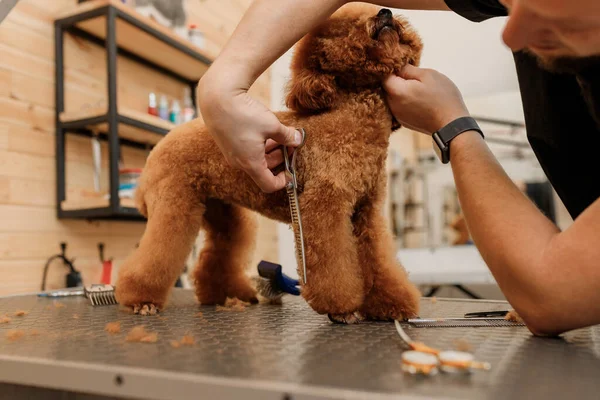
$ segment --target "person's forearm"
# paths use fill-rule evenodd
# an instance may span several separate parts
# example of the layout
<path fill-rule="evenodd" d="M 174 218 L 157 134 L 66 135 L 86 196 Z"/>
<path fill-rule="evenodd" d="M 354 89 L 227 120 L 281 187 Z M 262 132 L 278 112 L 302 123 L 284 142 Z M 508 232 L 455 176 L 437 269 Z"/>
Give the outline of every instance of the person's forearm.
<path fill-rule="evenodd" d="M 315 27 L 348 1 L 344 0 L 321 0 L 317 1 L 295 0 L 256 0 L 250 6 L 214 64 L 210 76 L 211 80 L 223 77 L 223 82 L 246 89 L 278 58 L 309 31 Z M 411 9 L 436 10 L 448 10 L 444 0 L 373 0 L 367 2 L 388 7 Z"/>
<path fill-rule="evenodd" d="M 226 45 L 214 63 L 214 68 L 231 82 L 235 80 L 235 85 L 239 85 L 246 89 L 278 58 L 308 31 L 331 15 L 338 8 L 345 2 L 341 0 L 322 0 L 316 1 L 294 0 L 256 0 L 251 4 Z M 221 73 L 228 70 L 227 74 Z"/>
<path fill-rule="evenodd" d="M 461 205 L 471 234 L 482 256 L 509 302 L 513 305 L 526 321 L 534 321 L 551 291 L 548 272 L 544 268 L 544 254 L 553 238 L 559 233 L 558 228 L 538 210 L 535 206 L 516 186 L 506 174 L 477 132 L 471 131 L 460 135 L 451 142 L 451 164 Z"/>

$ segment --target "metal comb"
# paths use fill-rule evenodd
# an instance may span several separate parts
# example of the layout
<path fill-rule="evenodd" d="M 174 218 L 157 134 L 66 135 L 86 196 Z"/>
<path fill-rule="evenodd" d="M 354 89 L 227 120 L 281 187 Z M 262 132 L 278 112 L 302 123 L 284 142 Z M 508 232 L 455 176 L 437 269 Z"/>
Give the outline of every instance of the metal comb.
<path fill-rule="evenodd" d="M 100 305 L 114 305 L 118 304 L 115 295 L 113 285 L 97 284 L 93 284 L 87 287 L 74 290 L 62 290 L 40 293 L 37 295 L 40 297 L 57 298 L 61 297 L 80 296 L 84 296 L 89 299 L 93 306 Z"/>
<path fill-rule="evenodd" d="M 407 322 L 417 328 L 431 328 L 454 327 L 506 327 L 525 326 L 525 324 L 521 322 L 510 321 L 503 318 L 426 318 L 417 318 L 415 319 L 409 319 Z"/>
<path fill-rule="evenodd" d="M 302 223 L 297 191 L 298 186 L 296 172 L 296 155 L 299 149 L 304 145 L 306 134 L 304 128 L 299 128 L 298 130 L 302 135 L 302 140 L 300 145 L 295 148 L 290 161 L 287 146 L 283 146 L 283 152 L 285 163 L 285 173 L 289 182 L 286 185 L 286 191 L 288 196 L 291 216 L 292 227 L 294 232 L 296 255 L 297 261 L 303 272 L 303 281 L 306 285 L 307 280 L 306 275 L 306 266 L 304 242 L 303 238 Z"/>

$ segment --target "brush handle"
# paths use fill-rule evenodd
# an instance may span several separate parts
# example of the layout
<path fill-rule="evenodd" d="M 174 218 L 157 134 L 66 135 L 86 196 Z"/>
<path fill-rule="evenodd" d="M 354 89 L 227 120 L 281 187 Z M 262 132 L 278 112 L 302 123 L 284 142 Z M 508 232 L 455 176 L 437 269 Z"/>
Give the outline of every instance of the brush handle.
<path fill-rule="evenodd" d="M 299 281 L 289 277 L 282 272 L 282 265 L 262 260 L 258 266 L 258 272 L 260 277 L 267 279 L 276 290 L 293 295 L 300 295 L 300 291 L 298 287 Z"/>

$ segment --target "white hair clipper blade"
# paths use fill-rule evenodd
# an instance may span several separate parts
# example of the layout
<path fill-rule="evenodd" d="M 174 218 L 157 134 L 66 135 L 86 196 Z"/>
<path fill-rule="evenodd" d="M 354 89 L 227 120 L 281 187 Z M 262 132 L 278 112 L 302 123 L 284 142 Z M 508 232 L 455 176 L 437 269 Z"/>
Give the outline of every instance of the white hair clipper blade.
<path fill-rule="evenodd" d="M 286 186 L 286 191 L 288 196 L 291 216 L 292 227 L 294 232 L 295 240 L 296 255 L 297 261 L 303 272 L 302 280 L 306 284 L 307 280 L 306 275 L 307 275 L 306 266 L 304 242 L 302 228 L 302 223 L 297 190 L 298 186 L 296 172 L 296 157 L 297 153 L 304 144 L 306 135 L 305 131 L 302 127 L 297 130 L 302 134 L 302 141 L 300 145 L 295 148 L 290 161 L 287 146 L 283 146 L 283 152 L 285 163 L 285 172 L 288 182 Z"/>

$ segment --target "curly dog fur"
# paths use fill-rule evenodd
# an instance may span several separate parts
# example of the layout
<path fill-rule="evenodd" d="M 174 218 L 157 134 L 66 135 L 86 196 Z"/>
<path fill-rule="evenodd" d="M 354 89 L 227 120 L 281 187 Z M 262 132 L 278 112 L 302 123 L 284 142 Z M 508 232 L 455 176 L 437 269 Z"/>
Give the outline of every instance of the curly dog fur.
<path fill-rule="evenodd" d="M 385 320 L 415 316 L 418 311 L 419 292 L 395 257 L 393 242 L 382 213 L 386 187 L 385 163 L 391 133 L 396 126 L 380 85 L 383 78 L 398 71 L 408 63 L 418 65 L 422 48 L 421 40 L 405 19 L 366 5 L 350 5 L 342 8 L 297 44 L 292 64 L 292 76 L 286 100 L 289 112 L 276 113 L 281 122 L 289 126 L 303 127 L 308 132 L 304 146 L 297 154 L 299 197 L 306 246 L 307 284 L 302 286 L 302 296 L 317 313 L 327 314 L 336 321 L 353 322 L 363 318 Z M 245 273 L 255 246 L 256 228 L 253 211 L 275 220 L 290 224 L 289 206 L 285 191 L 266 194 L 243 172 L 230 167 L 200 119 L 178 126 L 154 148 L 148 158 L 137 192 L 138 209 L 149 219 L 139 246 L 120 268 L 116 290 L 119 303 L 144 311 L 162 309 L 201 228 L 207 235 L 194 273 L 197 299 L 202 304 L 223 304 L 228 296 L 256 303 L 256 292 Z"/>

